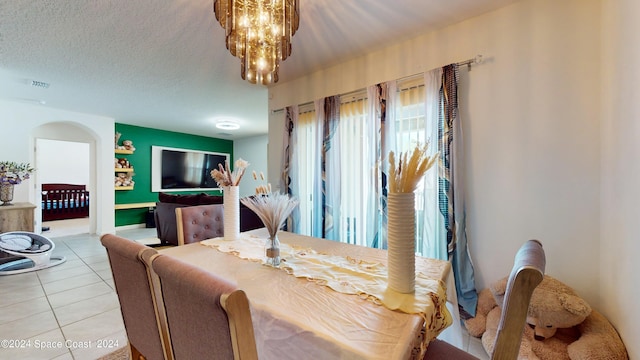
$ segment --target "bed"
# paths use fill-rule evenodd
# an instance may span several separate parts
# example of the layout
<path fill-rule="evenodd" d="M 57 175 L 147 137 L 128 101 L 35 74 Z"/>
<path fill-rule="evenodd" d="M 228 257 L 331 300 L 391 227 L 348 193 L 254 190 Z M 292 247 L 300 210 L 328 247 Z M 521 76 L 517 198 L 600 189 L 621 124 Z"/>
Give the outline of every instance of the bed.
<path fill-rule="evenodd" d="M 42 184 L 42 221 L 48 221 L 70 219 L 89 217 L 89 191 L 86 190 L 86 185 L 65 184 L 57 183 L 51 183 L 47 184 Z"/>

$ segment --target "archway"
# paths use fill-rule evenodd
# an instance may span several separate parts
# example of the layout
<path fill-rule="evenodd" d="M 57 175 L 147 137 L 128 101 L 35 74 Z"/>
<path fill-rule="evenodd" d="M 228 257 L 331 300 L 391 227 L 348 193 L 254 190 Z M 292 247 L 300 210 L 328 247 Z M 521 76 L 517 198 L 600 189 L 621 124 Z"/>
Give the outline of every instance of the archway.
<path fill-rule="evenodd" d="M 96 194 L 97 189 L 96 182 L 97 177 L 96 172 L 97 157 L 96 144 L 99 138 L 92 130 L 80 124 L 72 122 L 52 122 L 36 127 L 32 133 L 32 138 L 33 144 L 37 143 L 39 139 L 56 140 L 60 141 L 84 143 L 88 144 L 89 152 L 89 180 L 87 184 L 87 189 L 90 194 Z M 102 215 L 98 196 L 91 196 L 89 211 L 89 234 L 97 234 L 97 220 Z M 36 229 L 40 230 L 42 226 L 42 196 L 40 191 L 42 184 L 42 176 L 38 176 L 37 170 L 34 175 L 35 189 L 35 197 L 37 208 L 35 219 L 36 219 Z M 43 156 L 39 155 L 37 150 L 37 146 L 34 146 L 34 156 L 36 168 Z"/>

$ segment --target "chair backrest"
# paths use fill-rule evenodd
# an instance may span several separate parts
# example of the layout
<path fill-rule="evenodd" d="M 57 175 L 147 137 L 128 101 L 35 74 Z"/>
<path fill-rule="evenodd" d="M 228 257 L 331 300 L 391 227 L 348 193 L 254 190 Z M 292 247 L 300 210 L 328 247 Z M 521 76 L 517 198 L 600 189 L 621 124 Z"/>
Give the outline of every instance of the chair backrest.
<path fill-rule="evenodd" d="M 172 348 L 175 359 L 202 359 L 209 358 L 222 359 L 253 360 L 257 359 L 257 353 L 249 303 L 245 293 L 223 279 L 189 264 L 171 257 L 161 255 L 154 258 L 152 266 L 159 277 L 163 295 L 168 327 L 171 334 Z"/>
<path fill-rule="evenodd" d="M 513 360 L 517 359 L 526 320 L 527 311 L 533 291 L 538 284 L 542 281 L 545 269 L 545 254 L 540 242 L 536 240 L 530 240 L 521 246 L 515 257 L 514 264 L 507 283 L 505 294 L 503 299 L 501 317 L 491 359 L 508 360 Z M 477 360 L 478 358 L 442 340 L 434 339 L 428 346 L 424 360 Z"/>
<path fill-rule="evenodd" d="M 224 235 L 224 228 L 223 219 L 224 209 L 222 204 L 213 204 L 211 205 L 202 205 L 183 207 L 179 207 L 175 209 L 176 217 L 178 241 L 178 246 L 201 241 L 209 238 L 220 237 Z"/>
<path fill-rule="evenodd" d="M 157 251 L 134 241 L 110 234 L 101 236 L 102 245 L 106 248 L 117 293 L 128 339 L 133 352 L 138 352 L 148 359 L 173 359 L 171 354 L 166 323 L 162 315 L 158 315 L 164 312 L 157 277 L 149 265 L 152 258 L 157 255 Z"/>
<path fill-rule="evenodd" d="M 517 252 L 512 270 L 509 276 L 502 306 L 501 318 L 498 327 L 494 349 L 491 360 L 512 360 L 517 358 L 521 342 L 529 305 L 534 290 L 543 279 L 545 270 L 546 260 L 545 253 L 541 243 L 536 240 L 528 240 Z"/>

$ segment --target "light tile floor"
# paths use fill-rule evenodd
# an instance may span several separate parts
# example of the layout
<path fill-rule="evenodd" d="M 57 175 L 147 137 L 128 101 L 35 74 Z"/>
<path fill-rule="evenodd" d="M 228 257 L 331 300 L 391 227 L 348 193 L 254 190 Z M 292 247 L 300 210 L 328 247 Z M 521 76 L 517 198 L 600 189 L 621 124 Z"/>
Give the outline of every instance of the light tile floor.
<path fill-rule="evenodd" d="M 53 267 L 23 274 L 0 276 L 0 359 L 87 360 L 96 359 L 114 350 L 113 346 L 122 347 L 127 343 L 124 327 L 106 253 L 97 235 L 82 234 L 70 235 L 74 230 L 64 230 L 64 226 L 56 222 L 55 229 L 42 233 L 56 243 L 55 255 L 67 257 L 66 263 Z M 465 333 L 463 337 L 463 349 L 484 360 L 489 359 L 479 340 Z M 143 239 L 155 236 L 155 229 L 142 228 L 120 231 L 118 235 L 134 240 Z M 73 221 L 72 226 L 79 225 Z"/>

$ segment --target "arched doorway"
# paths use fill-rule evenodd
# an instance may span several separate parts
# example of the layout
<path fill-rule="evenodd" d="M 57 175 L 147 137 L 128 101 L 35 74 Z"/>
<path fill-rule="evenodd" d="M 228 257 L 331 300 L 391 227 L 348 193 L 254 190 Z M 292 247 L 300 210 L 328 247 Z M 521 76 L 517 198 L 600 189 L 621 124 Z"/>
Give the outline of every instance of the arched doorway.
<path fill-rule="evenodd" d="M 51 154 L 39 154 L 38 145 L 39 140 L 53 140 L 63 142 L 70 142 L 84 144 L 88 145 L 88 161 L 89 165 L 87 170 L 88 174 L 86 187 L 90 194 L 96 194 L 97 189 L 96 182 L 96 166 L 97 162 L 96 151 L 96 145 L 98 137 L 89 129 L 79 124 L 71 122 L 52 122 L 40 126 L 34 129 L 32 134 L 34 146 L 34 155 L 36 171 L 34 175 L 35 190 L 35 198 L 37 206 L 36 217 L 36 229 L 39 230 L 42 226 L 42 198 L 40 190 L 43 182 L 44 174 L 38 174 L 37 170 L 39 166 L 46 169 L 46 166 L 41 166 L 43 161 L 50 158 Z M 99 197 L 92 195 L 89 208 L 89 218 L 88 229 L 81 231 L 93 234 L 97 233 L 97 219 L 101 216 L 100 211 Z M 66 154 L 62 146 L 61 150 L 54 155 L 63 157 L 70 155 Z"/>

